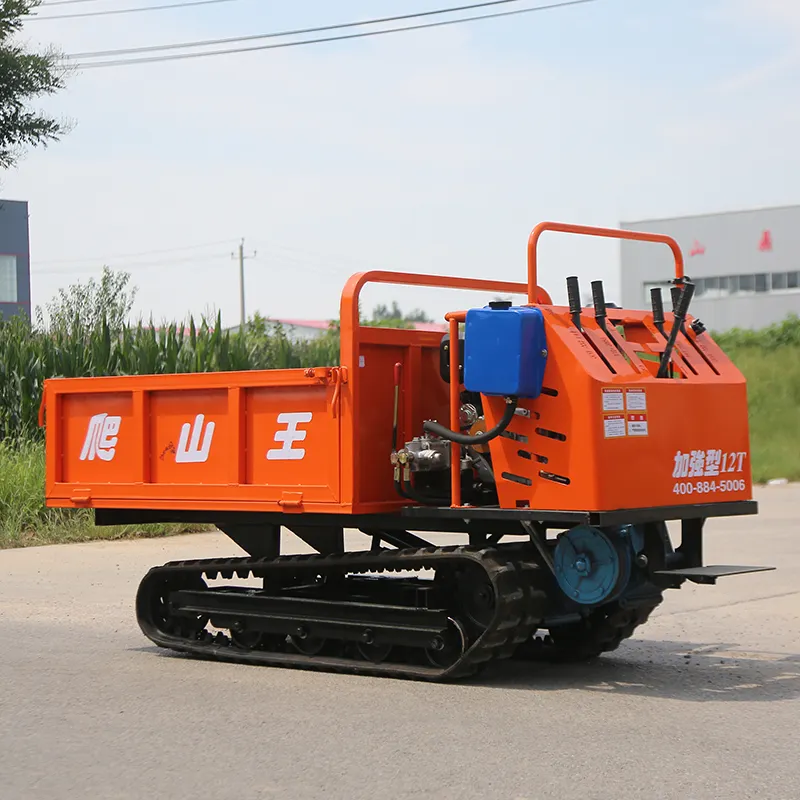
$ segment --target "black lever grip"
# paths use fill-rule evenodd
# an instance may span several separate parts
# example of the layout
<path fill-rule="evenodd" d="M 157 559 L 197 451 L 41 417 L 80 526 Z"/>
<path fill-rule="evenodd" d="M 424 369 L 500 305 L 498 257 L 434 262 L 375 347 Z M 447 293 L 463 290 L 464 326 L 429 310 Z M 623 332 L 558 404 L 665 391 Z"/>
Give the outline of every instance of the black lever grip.
<path fill-rule="evenodd" d="M 596 319 L 601 320 L 606 317 L 606 302 L 605 302 L 603 285 L 602 281 L 596 280 L 591 283 L 592 294 L 595 311 L 595 315 Z"/>
<path fill-rule="evenodd" d="M 657 326 L 663 326 L 665 320 L 663 302 L 661 287 L 655 287 L 650 289 L 652 310 L 654 323 Z"/>
<path fill-rule="evenodd" d="M 696 286 L 692 283 L 685 283 L 683 289 L 680 293 L 676 306 L 675 315 L 682 322 L 685 318 Z"/>
<path fill-rule="evenodd" d="M 681 288 L 678 286 L 672 286 L 670 290 L 671 291 L 672 307 L 673 313 L 677 312 L 678 301 L 681 295 Z"/>
<path fill-rule="evenodd" d="M 580 315 L 581 311 L 580 291 L 578 278 L 575 276 L 571 276 L 567 278 L 567 285 L 569 308 L 572 315 Z"/>

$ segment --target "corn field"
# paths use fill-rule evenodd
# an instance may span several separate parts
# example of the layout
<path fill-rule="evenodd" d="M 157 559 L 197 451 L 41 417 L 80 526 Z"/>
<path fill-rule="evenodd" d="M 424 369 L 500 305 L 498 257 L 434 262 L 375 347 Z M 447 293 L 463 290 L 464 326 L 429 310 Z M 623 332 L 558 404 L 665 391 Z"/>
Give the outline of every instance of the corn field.
<path fill-rule="evenodd" d="M 0 322 L 0 441 L 12 444 L 40 440 L 43 434 L 37 425 L 43 383 L 46 378 L 227 371 L 336 365 L 339 358 L 339 337 L 334 329 L 318 339 L 307 342 L 293 342 L 282 329 L 269 329 L 261 318 L 252 320 L 243 334 L 223 331 L 218 316 L 212 326 L 205 320 L 197 327 L 192 319 L 187 328 L 173 323 L 159 329 L 140 323 L 113 331 L 104 318 L 89 327 L 78 322 L 45 328 L 35 327 L 22 317 Z"/>

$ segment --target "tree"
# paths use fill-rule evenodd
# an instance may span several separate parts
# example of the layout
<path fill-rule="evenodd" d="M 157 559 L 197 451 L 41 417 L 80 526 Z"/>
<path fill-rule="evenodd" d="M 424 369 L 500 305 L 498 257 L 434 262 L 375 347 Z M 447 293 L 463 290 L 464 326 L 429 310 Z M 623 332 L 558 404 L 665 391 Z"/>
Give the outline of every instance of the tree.
<path fill-rule="evenodd" d="M 373 309 L 371 322 L 376 325 L 384 325 L 390 323 L 394 326 L 401 327 L 410 327 L 409 323 L 422 322 L 434 322 L 422 309 L 413 309 L 411 312 L 405 313 L 401 310 L 397 302 L 393 301 L 391 308 L 383 304 L 377 306 Z M 396 325 L 396 323 L 406 323 L 406 325 Z"/>
<path fill-rule="evenodd" d="M 25 20 L 43 0 L 0 0 L 0 169 L 7 169 L 15 165 L 25 147 L 45 146 L 50 142 L 57 140 L 66 132 L 66 124 L 28 106 L 30 99 L 51 94 L 64 87 L 65 68 L 61 63 L 60 56 L 53 48 L 40 53 L 30 52 L 15 39 Z"/>
<path fill-rule="evenodd" d="M 130 274 L 123 272 L 115 272 L 105 266 L 99 282 L 93 278 L 84 284 L 76 283 L 65 289 L 60 289 L 56 298 L 45 305 L 50 328 L 78 331 L 89 331 L 95 329 L 104 319 L 111 331 L 118 332 L 123 328 L 132 309 L 137 291 L 135 287 L 129 288 Z M 38 310 L 39 324 L 43 327 L 42 312 Z"/>

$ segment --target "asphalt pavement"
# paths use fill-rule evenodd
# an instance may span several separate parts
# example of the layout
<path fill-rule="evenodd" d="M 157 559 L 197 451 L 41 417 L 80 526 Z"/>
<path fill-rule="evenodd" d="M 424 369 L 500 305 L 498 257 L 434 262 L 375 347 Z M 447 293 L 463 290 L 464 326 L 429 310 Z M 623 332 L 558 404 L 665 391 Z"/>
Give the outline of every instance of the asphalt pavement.
<path fill-rule="evenodd" d="M 708 522 L 706 563 L 775 565 L 778 571 L 724 578 L 715 586 L 690 586 L 671 592 L 636 636 L 594 664 L 563 667 L 502 662 L 469 682 L 451 685 L 206 662 L 165 652 L 144 639 L 135 621 L 133 603 L 138 582 L 150 566 L 173 559 L 242 554 L 224 535 L 206 534 L 168 539 L 44 547 L 0 552 L 0 796 L 9 800 L 201 798 L 205 800 L 412 798 L 468 798 L 589 800 L 745 798 L 797 800 L 800 790 L 800 485 L 759 488 L 760 516 Z"/>

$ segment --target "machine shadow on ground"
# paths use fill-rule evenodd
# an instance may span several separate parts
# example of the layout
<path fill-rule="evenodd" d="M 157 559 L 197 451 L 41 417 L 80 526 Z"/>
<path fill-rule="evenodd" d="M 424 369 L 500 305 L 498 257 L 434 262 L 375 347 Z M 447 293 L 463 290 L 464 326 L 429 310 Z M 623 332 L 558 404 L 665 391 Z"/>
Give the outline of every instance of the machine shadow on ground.
<path fill-rule="evenodd" d="M 703 645 L 665 640 L 649 640 L 625 643 L 616 653 L 607 654 L 590 663 L 572 664 L 553 664 L 515 660 L 494 664 L 479 677 L 469 682 L 474 686 L 535 691 L 583 690 L 608 694 L 654 697 L 698 702 L 721 701 L 773 702 L 800 697 L 800 654 L 784 654 L 743 650 L 734 644 L 721 642 Z"/>
<path fill-rule="evenodd" d="M 590 663 L 572 664 L 553 664 L 513 659 L 497 662 L 486 668 L 479 676 L 450 685 L 477 691 L 488 689 L 517 690 L 535 692 L 582 690 L 610 695 L 639 696 L 697 702 L 719 701 L 774 702 L 800 698 L 800 654 L 784 654 L 739 650 L 735 644 L 721 642 L 713 644 L 695 645 L 684 642 L 650 640 L 628 643 L 615 653 L 605 655 Z M 172 659 L 185 659 L 190 662 L 207 661 L 201 657 L 173 652 L 145 645 L 129 650 Z M 316 671 L 293 668 L 227 663 L 226 669 L 266 670 L 285 669 L 314 675 Z M 338 676 L 343 680 L 372 680 L 418 684 L 404 679 L 378 678 L 343 673 Z"/>

